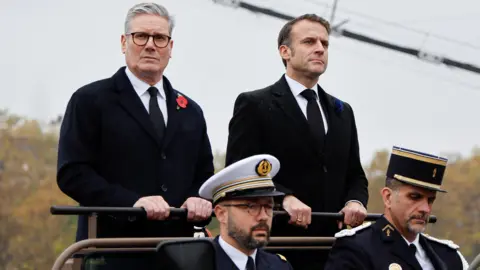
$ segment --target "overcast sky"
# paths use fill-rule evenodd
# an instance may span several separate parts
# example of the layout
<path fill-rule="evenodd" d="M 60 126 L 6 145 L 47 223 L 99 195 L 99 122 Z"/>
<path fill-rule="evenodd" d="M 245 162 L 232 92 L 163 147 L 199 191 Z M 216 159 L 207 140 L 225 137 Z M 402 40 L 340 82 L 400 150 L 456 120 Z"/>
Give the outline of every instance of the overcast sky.
<path fill-rule="evenodd" d="M 457 151 L 467 156 L 475 145 L 480 146 L 480 74 L 428 63 L 415 58 L 333 35 L 331 39 L 329 66 L 319 83 L 325 90 L 352 105 L 356 116 L 363 163 L 368 162 L 375 151 L 396 145 L 437 154 Z M 74 90 L 92 81 L 111 76 L 124 64 L 124 56 L 120 50 L 120 38 L 127 9 L 139 1 L 121 0 L 85 0 L 81 1 L 61 0 L 28 0 L 24 1 L 0 0 L 0 76 L 2 83 L 0 91 L 0 108 L 8 108 L 11 112 L 46 121 L 64 112 L 67 103 Z M 175 16 L 177 24 L 173 36 L 174 41 L 173 56 L 165 74 L 175 87 L 197 101 L 203 108 L 214 150 L 224 150 L 227 142 L 228 126 L 235 99 L 239 93 L 267 86 L 280 78 L 284 71 L 276 46 L 278 32 L 285 22 L 267 16 L 216 4 L 211 0 L 158 0 Z M 480 1 L 474 0 L 410 0 L 396 1 L 374 0 L 340 0 L 334 24 L 349 18 L 346 29 L 398 44 L 423 49 L 440 55 L 480 66 L 480 35 L 476 27 L 480 22 Z M 314 12 L 329 19 L 332 0 L 251 0 L 246 1 L 293 15 Z"/>

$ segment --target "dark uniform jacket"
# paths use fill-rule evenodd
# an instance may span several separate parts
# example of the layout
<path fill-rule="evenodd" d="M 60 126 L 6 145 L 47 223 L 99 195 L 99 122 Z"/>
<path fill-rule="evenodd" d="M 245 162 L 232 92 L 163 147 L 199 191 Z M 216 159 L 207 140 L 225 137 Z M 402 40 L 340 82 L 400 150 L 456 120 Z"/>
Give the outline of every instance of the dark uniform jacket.
<path fill-rule="evenodd" d="M 347 270 L 352 269 L 377 270 L 408 270 L 412 269 L 417 270 L 422 270 L 420 265 L 414 254 L 409 248 L 405 240 L 397 230 L 383 217 L 372 225 L 365 224 L 356 228 L 348 230 L 343 230 L 336 235 L 337 239 L 330 253 L 329 259 L 325 268 L 327 270 Z M 419 241 L 436 270 L 460 270 L 469 268 L 467 263 L 458 250 L 459 247 L 452 242 L 447 240 L 440 240 L 421 233 Z"/>
<path fill-rule="evenodd" d="M 261 249 L 257 249 L 256 259 L 255 257 L 256 270 L 264 270 L 268 269 L 275 270 L 291 270 L 293 269 L 289 262 L 283 256 L 279 255 L 278 256 L 267 252 Z M 214 240 L 215 247 L 216 251 L 217 269 L 220 270 L 245 270 L 243 269 L 238 269 L 238 268 L 219 244 L 219 239 L 218 235 Z"/>

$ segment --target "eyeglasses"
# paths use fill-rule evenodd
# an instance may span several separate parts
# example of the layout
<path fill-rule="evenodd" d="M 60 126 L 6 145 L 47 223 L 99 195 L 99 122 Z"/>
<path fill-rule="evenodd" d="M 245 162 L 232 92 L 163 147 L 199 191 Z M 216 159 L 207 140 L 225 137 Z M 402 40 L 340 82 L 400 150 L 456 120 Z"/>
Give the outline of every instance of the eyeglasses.
<path fill-rule="evenodd" d="M 171 39 L 171 37 L 167 35 L 159 34 L 151 35 L 147 33 L 141 32 L 131 32 L 133 33 L 128 33 L 125 35 L 131 35 L 134 43 L 135 44 L 139 46 L 143 46 L 146 45 L 150 38 L 151 37 L 153 37 L 153 41 L 156 47 L 161 48 L 162 48 L 166 47 Z"/>
<path fill-rule="evenodd" d="M 258 216 L 263 208 L 264 208 L 266 213 L 268 216 L 272 216 L 273 212 L 274 205 L 272 204 L 249 204 L 246 203 L 242 204 L 221 204 L 224 206 L 238 207 L 244 209 L 246 209 L 249 214 L 253 216 Z"/>

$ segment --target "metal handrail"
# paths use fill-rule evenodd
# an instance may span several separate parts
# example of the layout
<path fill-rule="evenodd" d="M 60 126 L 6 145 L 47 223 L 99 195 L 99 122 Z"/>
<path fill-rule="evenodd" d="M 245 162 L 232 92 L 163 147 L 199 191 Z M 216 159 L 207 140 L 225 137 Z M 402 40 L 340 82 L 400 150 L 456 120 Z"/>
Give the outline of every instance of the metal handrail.
<path fill-rule="evenodd" d="M 480 267 L 480 252 L 474 259 L 467 270 L 475 270 Z"/>
<path fill-rule="evenodd" d="M 155 246 L 163 241 L 180 240 L 191 240 L 193 237 L 178 237 L 176 238 L 102 238 L 82 240 L 71 245 L 62 252 L 57 258 L 52 268 L 54 270 L 61 270 L 66 261 L 74 254 L 84 249 L 94 247 L 136 247 Z M 314 247 L 318 248 L 319 246 L 323 247 L 332 245 L 335 241 L 335 237 L 271 237 L 267 249 L 292 248 L 300 248 L 304 249 L 310 247 Z M 301 247 L 296 246 L 290 247 L 285 247 L 285 245 L 297 245 L 301 244 L 305 245 Z M 93 252 L 96 249 L 92 249 Z"/>
<path fill-rule="evenodd" d="M 54 270 L 59 270 L 72 255 L 83 249 L 93 247 L 122 247 L 143 246 L 157 246 L 161 241 L 172 240 L 179 240 L 192 239 L 192 237 L 170 238 L 97 238 L 97 215 L 109 215 L 128 216 L 129 218 L 146 218 L 146 212 L 143 208 L 135 207 L 95 207 L 73 206 L 53 206 L 49 209 L 52 215 L 89 215 L 88 226 L 88 239 L 77 242 L 71 245 L 60 254 L 53 267 Z M 319 249 L 331 248 L 335 240 L 335 237 L 271 237 L 268 245 L 266 249 Z M 188 209 L 180 208 L 170 208 L 170 214 L 167 220 L 178 219 L 186 219 Z M 344 217 L 343 213 L 312 212 L 312 217 L 320 217 L 342 221 Z M 367 214 L 365 221 L 374 221 L 382 217 L 382 214 Z M 275 210 L 273 215 L 288 215 L 287 211 L 279 211 Z M 434 216 L 430 216 L 429 223 L 435 223 L 438 219 Z M 212 211 L 212 217 L 216 216 Z M 291 246 L 281 246 L 286 244 Z"/>
<path fill-rule="evenodd" d="M 103 214 L 112 214 L 125 215 L 139 217 L 145 217 L 146 213 L 144 209 L 139 207 L 94 207 L 72 206 L 52 206 L 50 210 L 53 215 L 80 215 Z M 341 221 L 344 217 L 343 213 L 321 212 L 312 212 L 312 217 L 318 217 L 335 219 Z M 177 218 L 186 217 L 187 213 L 187 209 L 181 208 L 170 208 L 170 216 L 173 218 Z M 374 221 L 380 218 L 382 214 L 375 213 L 367 214 L 365 221 Z M 273 215 L 288 215 L 287 211 L 274 211 Z M 436 216 L 430 216 L 429 223 L 436 223 L 437 219 Z M 212 211 L 212 217 L 216 216 Z"/>

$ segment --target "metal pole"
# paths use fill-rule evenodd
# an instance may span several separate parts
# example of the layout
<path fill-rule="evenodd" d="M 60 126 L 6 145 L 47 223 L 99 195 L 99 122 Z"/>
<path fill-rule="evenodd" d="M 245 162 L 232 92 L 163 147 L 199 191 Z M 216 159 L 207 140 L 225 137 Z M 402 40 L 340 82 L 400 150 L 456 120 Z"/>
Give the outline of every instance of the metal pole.
<path fill-rule="evenodd" d="M 146 213 L 143 208 L 131 207 L 92 207 L 70 206 L 52 206 L 50 210 L 53 215 L 90 215 L 94 212 L 97 215 L 106 215 L 104 214 L 138 217 L 145 217 Z M 312 212 L 312 217 L 335 219 L 333 220 L 343 221 L 343 213 L 323 212 Z M 187 209 L 181 208 L 170 208 L 170 215 L 169 219 L 178 219 L 185 218 L 187 214 Z M 382 214 L 378 213 L 369 213 L 364 221 L 374 221 L 381 218 Z M 273 215 L 288 215 L 287 211 L 279 211 L 275 210 Z M 436 223 L 437 219 L 435 216 L 430 216 L 428 223 Z M 212 217 L 215 217 L 214 213 L 212 211 Z"/>
<path fill-rule="evenodd" d="M 332 11 L 330 21 L 330 25 L 333 25 L 334 23 L 334 18 L 337 6 L 337 4 L 338 0 L 334 0 Z"/>

